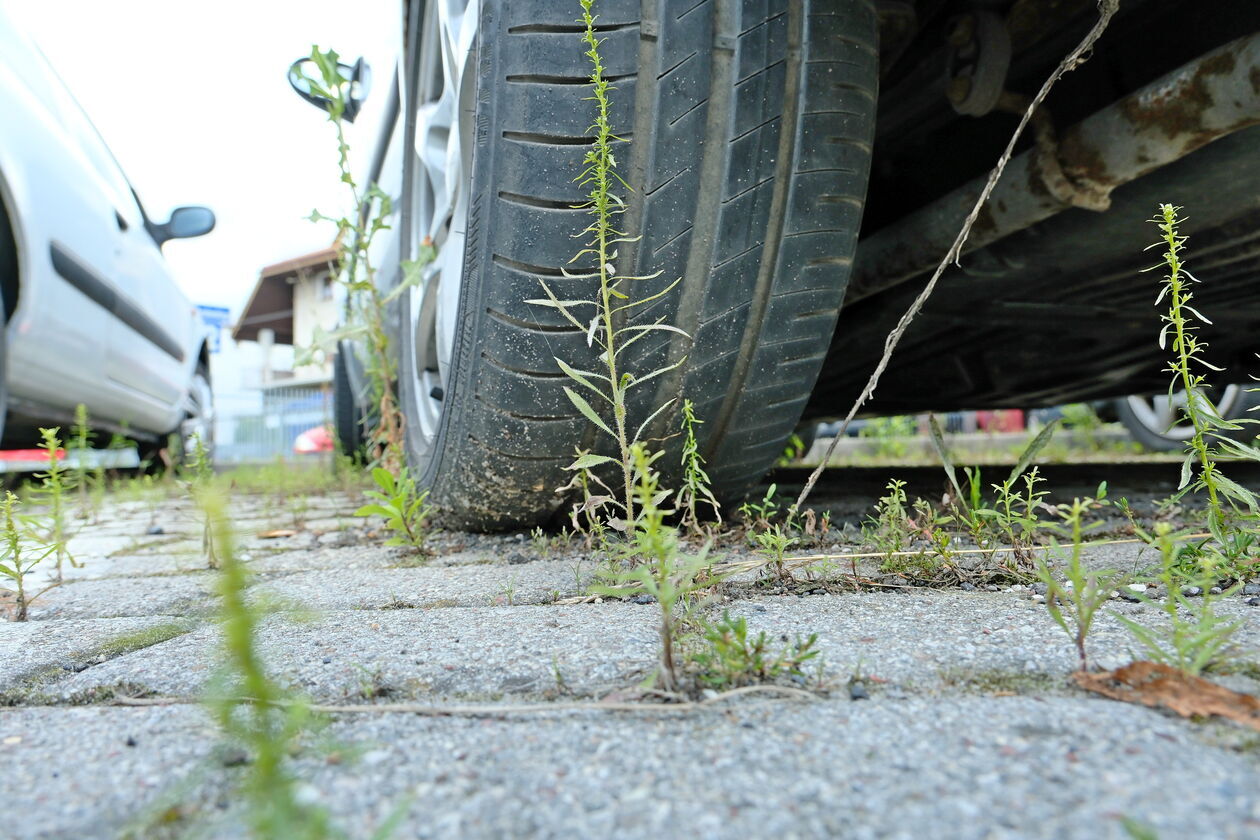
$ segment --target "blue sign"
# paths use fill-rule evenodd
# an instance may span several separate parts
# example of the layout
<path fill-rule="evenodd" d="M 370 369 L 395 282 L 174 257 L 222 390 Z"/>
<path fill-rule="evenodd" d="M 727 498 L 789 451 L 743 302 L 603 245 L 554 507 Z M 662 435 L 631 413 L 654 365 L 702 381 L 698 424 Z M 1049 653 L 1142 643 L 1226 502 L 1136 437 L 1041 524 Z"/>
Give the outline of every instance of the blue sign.
<path fill-rule="evenodd" d="M 202 320 L 211 330 L 211 353 L 219 353 L 221 348 L 221 329 L 229 323 L 229 308 L 197 304 L 196 308 L 200 315 Z"/>

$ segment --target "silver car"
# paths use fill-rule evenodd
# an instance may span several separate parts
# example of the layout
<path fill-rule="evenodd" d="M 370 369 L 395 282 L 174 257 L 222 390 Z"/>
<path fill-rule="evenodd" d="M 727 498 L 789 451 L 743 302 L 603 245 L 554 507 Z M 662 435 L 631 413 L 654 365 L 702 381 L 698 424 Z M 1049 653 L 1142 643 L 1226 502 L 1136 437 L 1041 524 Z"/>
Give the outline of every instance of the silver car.
<path fill-rule="evenodd" d="M 121 431 L 142 442 L 161 442 L 171 433 L 211 435 L 213 407 L 210 388 L 207 334 L 192 304 L 173 281 L 160 247 L 170 239 L 204 235 L 214 228 L 214 214 L 205 207 L 180 207 L 163 223 L 150 219 L 107 146 L 40 51 L 0 10 L 0 292 L 6 328 L 0 332 L 0 418 L 5 446 L 30 444 L 39 425 L 67 424 L 78 404 L 85 404 L 96 427 Z"/>

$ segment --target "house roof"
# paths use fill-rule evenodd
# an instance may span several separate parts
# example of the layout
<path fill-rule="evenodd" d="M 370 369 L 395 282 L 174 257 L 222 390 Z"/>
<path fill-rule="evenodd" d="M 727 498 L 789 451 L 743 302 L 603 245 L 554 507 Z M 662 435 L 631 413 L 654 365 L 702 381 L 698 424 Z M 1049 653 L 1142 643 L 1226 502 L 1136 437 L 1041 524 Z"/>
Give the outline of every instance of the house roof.
<path fill-rule="evenodd" d="M 293 289 L 295 279 L 305 270 L 325 267 L 333 271 L 338 258 L 338 249 L 335 244 L 327 248 L 264 267 L 245 307 L 232 332 L 234 341 L 257 340 L 259 331 L 265 328 L 273 329 L 276 344 L 293 344 Z"/>

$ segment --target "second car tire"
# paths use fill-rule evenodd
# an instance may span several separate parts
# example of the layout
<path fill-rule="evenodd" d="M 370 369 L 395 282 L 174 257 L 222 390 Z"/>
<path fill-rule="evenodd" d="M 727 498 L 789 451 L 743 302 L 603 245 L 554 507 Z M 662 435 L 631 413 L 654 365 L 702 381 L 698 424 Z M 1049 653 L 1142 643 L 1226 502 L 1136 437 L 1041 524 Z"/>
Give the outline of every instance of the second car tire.
<path fill-rule="evenodd" d="M 640 239 L 619 245 L 618 272 L 625 275 L 663 274 L 644 294 L 681 280 L 676 289 L 637 315 L 638 323 L 663 319 L 691 336 L 652 334 L 626 355 L 627 365 L 641 374 L 685 359 L 676 370 L 635 391 L 631 422 L 672 398 L 676 402 L 650 428 L 672 455 L 660 462 L 666 484 L 676 477 L 678 411 L 683 397 L 695 402 L 700 445 L 716 490 L 726 500 L 743 494 L 780 455 L 814 386 L 835 325 L 852 261 L 867 184 L 877 85 L 877 22 L 872 0 L 694 1 L 601 0 L 596 6 L 605 74 L 611 79 L 613 128 L 630 142 L 616 149 L 628 208 L 617 225 Z M 457 326 L 440 389 L 418 366 L 428 334 L 407 320 L 402 328 L 400 378 L 412 466 L 451 523 L 474 528 L 522 527 L 548 519 L 565 501 L 557 492 L 576 447 L 608 451 L 609 444 L 567 399 L 556 357 L 586 370 L 598 365 L 584 335 L 549 309 L 530 303 L 545 281 L 561 299 L 592 299 L 591 281 L 564 277 L 588 219 L 575 177 L 582 169 L 594 114 L 576 4 L 549 0 L 485 0 L 481 5 L 474 55 L 475 91 L 460 98 L 474 108 L 467 219 L 452 219 L 464 233 Z M 424 399 L 440 399 L 440 420 L 430 433 L 413 417 Z"/>

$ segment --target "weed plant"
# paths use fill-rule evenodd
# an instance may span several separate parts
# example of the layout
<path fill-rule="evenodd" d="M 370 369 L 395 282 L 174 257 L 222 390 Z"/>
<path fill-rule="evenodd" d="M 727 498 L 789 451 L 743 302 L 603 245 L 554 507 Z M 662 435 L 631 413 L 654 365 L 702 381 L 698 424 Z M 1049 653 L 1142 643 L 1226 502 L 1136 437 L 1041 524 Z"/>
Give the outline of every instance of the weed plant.
<path fill-rule="evenodd" d="M 31 542 L 25 531 L 18 525 L 15 509 L 20 502 L 11 491 L 6 490 L 4 498 L 0 505 L 0 512 L 3 516 L 0 533 L 0 574 L 12 581 L 15 587 L 14 596 L 15 604 L 13 621 L 27 621 L 30 602 L 57 585 L 55 581 L 33 594 L 28 592 L 26 579 L 36 566 L 56 551 L 56 545 L 43 545 Z"/>
<path fill-rule="evenodd" d="M 199 435 L 193 433 L 186 454 L 187 459 L 181 469 L 181 481 L 201 519 L 202 529 L 202 549 L 209 569 L 219 569 L 219 560 L 216 543 L 216 532 L 208 509 L 203 502 L 203 496 L 214 492 L 213 485 L 214 475 L 209 453 Z"/>
<path fill-rule="evenodd" d="M 682 510 L 682 525 L 694 536 L 702 536 L 706 534 L 705 523 L 721 524 L 720 506 L 710 488 L 710 479 L 704 468 L 704 459 L 700 453 L 694 427 L 704 422 L 695 417 L 693 402 L 685 398 L 682 407 L 682 426 L 683 442 L 681 463 L 683 468 L 682 485 L 680 492 L 680 506 Z M 701 509 L 706 509 L 707 516 L 702 516 Z"/>
<path fill-rule="evenodd" d="M 799 543 L 799 539 L 788 536 L 783 526 L 776 524 L 764 531 L 757 531 L 750 535 L 756 547 L 755 552 L 765 558 L 772 564 L 776 575 L 780 580 L 791 579 L 791 575 L 784 566 L 786 550 Z"/>
<path fill-rule="evenodd" d="M 386 546 L 406 546 L 422 553 L 427 535 L 427 523 L 434 510 L 428 503 L 428 490 L 418 491 L 406 468 L 401 468 L 397 477 L 383 466 L 372 469 L 372 476 L 379 489 L 375 491 L 367 491 L 366 495 L 375 501 L 359 508 L 354 515 L 361 517 L 380 516 L 385 519 L 385 526 L 393 535 L 386 542 Z"/>
<path fill-rule="evenodd" d="M 76 406 L 74 423 L 71 436 L 67 446 L 67 454 L 72 456 L 71 480 L 78 492 L 79 504 L 79 516 L 85 519 L 90 517 L 95 507 L 93 503 L 93 488 L 101 482 L 102 476 L 89 471 L 87 463 L 94 436 L 90 427 L 86 404 L 80 403 Z"/>
<path fill-rule="evenodd" d="M 785 644 L 777 649 L 773 649 L 764 631 L 750 639 L 746 619 L 742 617 L 733 618 L 724 610 L 721 620 L 707 627 L 703 637 L 707 647 L 691 655 L 692 662 L 699 668 L 697 678 L 700 683 L 715 690 L 726 690 L 747 685 L 769 682 L 784 676 L 804 677 L 802 666 L 820 653 L 816 648 L 817 634 Z"/>
<path fill-rule="evenodd" d="M 912 538 L 916 528 L 906 508 L 907 498 L 904 488 L 906 482 L 893 478 L 886 486 L 887 494 L 877 501 L 875 517 L 869 517 L 863 528 L 863 539 L 878 551 L 887 554 L 902 551 Z"/>
<path fill-rule="evenodd" d="M 1099 611 L 1110 598 L 1113 591 L 1125 581 L 1122 574 L 1112 570 L 1089 570 L 1084 567 L 1082 555 L 1087 515 L 1105 504 L 1105 485 L 1092 497 L 1074 499 L 1072 503 L 1056 505 L 1053 510 L 1059 521 L 1050 527 L 1059 535 L 1069 540 L 1066 548 L 1052 536 L 1053 558 L 1067 563 L 1064 572 L 1065 582 L 1061 583 L 1047 561 L 1040 557 L 1036 558 L 1038 576 L 1047 588 L 1045 604 L 1053 620 L 1068 634 L 1076 650 L 1081 671 L 1088 670 L 1086 641 Z"/>
<path fill-rule="evenodd" d="M 768 488 L 760 502 L 747 501 L 740 505 L 739 511 L 744 522 L 745 527 L 751 531 L 765 530 L 770 528 L 772 520 L 780 513 L 781 508 L 776 497 L 777 485 L 772 483 Z"/>
<path fill-rule="evenodd" d="M 675 658 L 675 648 L 680 632 L 679 615 L 692 605 L 699 593 L 720 582 L 712 572 L 707 545 L 696 555 L 686 555 L 681 550 L 678 530 L 666 522 L 676 511 L 665 506 L 672 493 L 660 489 L 658 475 L 652 465 L 663 453 L 648 454 L 642 444 L 635 443 L 630 452 L 636 482 L 635 487 L 638 514 L 624 551 L 637 562 L 627 568 L 614 567 L 603 572 L 603 581 L 591 587 L 592 592 L 624 598 L 643 594 L 655 600 L 660 608 L 660 659 L 655 681 L 666 692 L 676 692 L 681 684 Z"/>
<path fill-rule="evenodd" d="M 570 470 L 589 470 L 616 463 L 621 487 L 613 504 L 621 509 L 620 529 L 630 533 L 636 520 L 635 459 L 632 451 L 652 422 L 676 401 L 671 398 L 655 408 L 634 430 L 630 429 L 629 396 L 634 389 L 680 366 L 683 359 L 643 374 L 627 369 L 622 356 L 631 346 L 656 332 L 687 334 L 661 318 L 650 324 L 624 325 L 632 312 L 666 295 L 679 283 L 678 279 L 649 295 L 636 295 L 635 284 L 659 278 L 661 271 L 647 276 L 620 275 L 616 270 L 617 245 L 638 240 L 615 227 L 616 219 L 625 211 L 625 203 L 614 191 L 615 185 L 631 189 L 616 171 L 615 144 L 626 142 L 612 133 L 610 118 L 612 87 L 605 76 L 593 7 L 596 0 L 579 0 L 582 12 L 583 38 L 591 68 L 590 85 L 596 113 L 589 133 L 595 138 L 584 158 L 584 169 L 575 181 L 589 190 L 585 207 L 593 220 L 582 233 L 587 243 L 569 262 L 594 263 L 594 270 L 576 274 L 565 272 L 566 278 L 598 280 L 596 296 L 590 300 L 560 300 L 544 280 L 539 282 L 546 297 L 526 302 L 556 309 L 566 321 L 586 333 L 588 345 L 598 346 L 599 371 L 581 370 L 556 357 L 556 363 L 578 388 L 564 386 L 565 394 L 579 412 L 614 442 L 617 458 L 595 453 L 582 454 L 569 466 Z M 593 395 L 603 412 L 592 406 L 587 395 Z"/>
<path fill-rule="evenodd" d="M 1163 612 L 1166 622 L 1151 628 L 1124 616 L 1117 616 L 1141 646 L 1147 658 L 1198 676 L 1207 669 L 1227 666 L 1236 654 L 1234 637 L 1243 624 L 1242 620 L 1226 621 L 1215 613 L 1215 599 L 1210 591 L 1215 584 L 1215 574 L 1210 562 L 1202 567 L 1201 577 L 1192 583 L 1204 593 L 1196 602 L 1185 595 L 1186 579 L 1180 557 L 1185 535 L 1175 533 L 1169 523 L 1159 521 L 1149 533 L 1134 524 L 1137 535 L 1160 552 L 1160 571 L 1156 579 L 1167 595 L 1162 601 L 1141 595 L 1139 599 Z"/>
<path fill-rule="evenodd" d="M 81 566 L 68 550 L 68 542 L 72 534 L 68 519 L 67 498 L 75 487 L 75 477 L 63 460 L 64 451 L 62 442 L 58 436 L 59 427 L 40 428 L 41 442 L 38 447 L 45 452 L 45 471 L 35 475 L 39 482 L 32 491 L 32 499 L 44 509 L 43 515 L 27 517 L 28 526 L 37 540 L 52 547 L 55 561 L 55 580 L 60 583 L 63 579 L 63 570 L 65 563 L 77 569 Z"/>
<path fill-rule="evenodd" d="M 288 757 L 314 722 L 306 704 L 290 694 L 267 674 L 256 644 L 259 615 L 246 599 L 249 572 L 235 554 L 232 531 L 222 496 L 210 489 L 198 496 L 201 510 L 220 548 L 220 569 L 218 578 L 225 663 L 225 672 L 207 702 L 226 735 L 244 746 L 250 754 L 246 779 L 240 784 L 249 806 L 247 817 L 254 836 L 263 840 L 290 838 L 297 840 L 321 840 L 334 836 L 326 812 L 303 801 L 297 794 L 296 782 L 285 766 Z"/>

